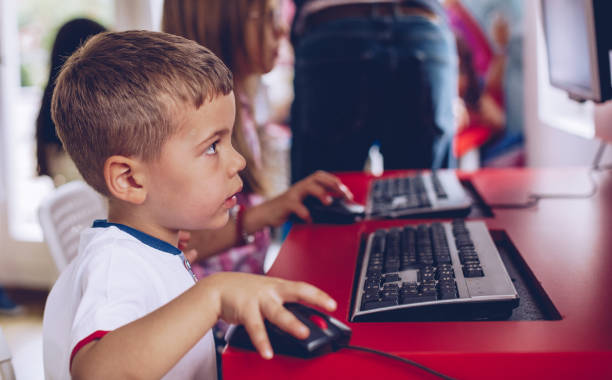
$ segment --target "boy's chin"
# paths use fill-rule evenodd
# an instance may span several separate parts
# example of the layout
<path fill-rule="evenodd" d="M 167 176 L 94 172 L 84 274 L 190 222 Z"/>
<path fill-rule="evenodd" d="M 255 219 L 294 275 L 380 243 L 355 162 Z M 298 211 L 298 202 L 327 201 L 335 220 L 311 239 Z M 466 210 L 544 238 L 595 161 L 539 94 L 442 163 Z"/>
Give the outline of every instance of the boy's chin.
<path fill-rule="evenodd" d="M 219 216 L 218 218 L 214 218 L 213 220 L 209 220 L 205 227 L 201 228 L 203 229 L 214 230 L 222 228 L 226 226 L 230 218 L 229 216 L 229 212 Z"/>

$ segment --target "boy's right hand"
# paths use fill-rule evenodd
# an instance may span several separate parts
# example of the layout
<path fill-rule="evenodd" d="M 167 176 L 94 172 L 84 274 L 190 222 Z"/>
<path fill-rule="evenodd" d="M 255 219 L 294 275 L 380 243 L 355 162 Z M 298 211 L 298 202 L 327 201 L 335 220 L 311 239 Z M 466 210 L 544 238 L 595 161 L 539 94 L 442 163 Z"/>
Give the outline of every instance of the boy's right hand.
<path fill-rule="evenodd" d="M 243 325 L 248 333 L 254 346 L 263 358 L 268 359 L 272 358 L 273 354 L 264 323 L 264 318 L 299 339 L 306 339 L 310 330 L 282 305 L 288 302 L 301 302 L 309 304 L 330 312 L 336 309 L 336 303 L 329 295 L 312 285 L 302 282 L 297 282 L 259 275 L 240 273 L 223 272 L 211 275 L 199 281 L 198 285 L 205 286 L 213 291 L 217 297 L 218 317 L 230 323 Z"/>

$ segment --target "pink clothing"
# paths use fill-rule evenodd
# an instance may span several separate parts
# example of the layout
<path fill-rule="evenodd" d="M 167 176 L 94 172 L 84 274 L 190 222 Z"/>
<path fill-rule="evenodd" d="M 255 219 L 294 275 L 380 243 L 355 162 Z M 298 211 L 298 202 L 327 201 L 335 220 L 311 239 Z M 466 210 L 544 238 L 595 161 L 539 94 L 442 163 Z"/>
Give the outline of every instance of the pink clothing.
<path fill-rule="evenodd" d="M 454 33 L 466 41 L 472 53 L 472 63 L 476 72 L 481 78 L 485 78 L 489 69 L 495 58 L 494 52 L 484 32 L 477 22 L 463 5 L 459 1 L 445 7 Z M 470 123 L 454 136 L 453 141 L 453 154 L 459 158 L 468 152 L 475 148 L 479 148 L 490 140 L 494 136 L 494 132 L 491 128 L 482 118 L 478 109 L 467 109 Z M 498 106 L 503 109 L 504 105 L 503 92 L 499 89 L 490 87 L 485 89 Z"/>
<path fill-rule="evenodd" d="M 192 269 L 195 275 L 200 278 L 216 272 L 225 271 L 243 272 L 259 274 L 263 274 L 263 265 L 266 254 L 270 244 L 270 229 L 266 228 L 258 231 L 254 234 L 255 238 L 253 243 L 239 246 L 235 246 L 200 263 L 193 265 Z M 238 203 L 244 207 L 248 208 L 260 203 L 262 198 L 254 194 L 246 195 L 242 192 L 238 197 Z"/>
<path fill-rule="evenodd" d="M 268 227 L 254 233 L 254 239 L 253 243 L 233 247 L 221 253 L 217 254 L 202 262 L 192 266 L 194 274 L 199 278 L 203 277 L 216 272 L 225 271 L 230 271 L 262 274 L 264 260 L 271 241 L 270 232 Z M 257 131 L 257 125 L 252 114 L 250 105 L 246 97 L 238 93 L 239 104 L 243 126 L 243 131 L 245 134 L 247 143 L 252 153 L 255 164 L 260 168 L 262 164 L 262 159 L 261 146 Z M 247 209 L 263 202 L 264 200 L 262 196 L 253 193 L 249 194 L 243 192 L 237 195 L 238 200 L 238 204 Z"/>
<path fill-rule="evenodd" d="M 473 63 L 477 73 L 484 78 L 493 59 L 494 53 L 485 34 L 478 23 L 460 2 L 453 2 L 452 4 L 445 7 L 449 21 L 454 32 L 465 40 L 469 46 L 473 56 Z"/>
<path fill-rule="evenodd" d="M 251 110 L 253 107 L 245 95 L 239 93 L 238 96 L 240 110 L 243 130 L 248 145 L 255 163 L 258 168 L 262 168 L 262 158 L 261 145 L 257 131 L 257 125 Z"/>

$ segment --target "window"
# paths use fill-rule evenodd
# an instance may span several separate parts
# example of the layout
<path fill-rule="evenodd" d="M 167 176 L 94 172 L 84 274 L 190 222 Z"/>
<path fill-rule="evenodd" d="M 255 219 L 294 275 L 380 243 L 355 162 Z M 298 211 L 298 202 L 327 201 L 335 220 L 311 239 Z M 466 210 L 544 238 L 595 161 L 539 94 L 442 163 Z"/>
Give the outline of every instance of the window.
<path fill-rule="evenodd" d="M 52 0 L 20 0 L 12 4 L 7 4 L 12 0 L 0 0 L 4 2 L 3 7 L 3 20 L 10 20 L 3 24 L 1 35 L 5 56 L 19 56 L 6 62 L 7 70 L 12 73 L 2 85 L 5 115 L 1 126 L 4 130 L 4 148 L 0 159 L 4 163 L 6 188 L 8 228 L 14 239 L 24 241 L 42 241 L 42 235 L 37 217 L 38 206 L 43 198 L 54 186 L 49 178 L 36 176 L 35 141 L 35 122 L 49 71 L 50 52 L 58 29 L 65 22 L 76 17 L 85 17 L 93 19 L 108 27 L 113 25 L 114 13 L 114 0 L 64 0 L 60 2 Z M 20 80 L 13 80 L 16 75 Z"/>

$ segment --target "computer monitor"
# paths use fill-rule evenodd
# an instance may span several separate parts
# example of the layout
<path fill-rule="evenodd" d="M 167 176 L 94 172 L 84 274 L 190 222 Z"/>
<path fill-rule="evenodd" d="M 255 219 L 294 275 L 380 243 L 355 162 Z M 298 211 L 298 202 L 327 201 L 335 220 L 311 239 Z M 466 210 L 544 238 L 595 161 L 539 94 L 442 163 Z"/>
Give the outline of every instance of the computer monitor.
<path fill-rule="evenodd" d="M 542 20 L 548 60 L 549 78 L 551 85 L 567 92 L 570 97 L 579 101 L 590 100 L 598 103 L 612 98 L 611 66 L 612 56 L 612 0 L 541 0 Z"/>

